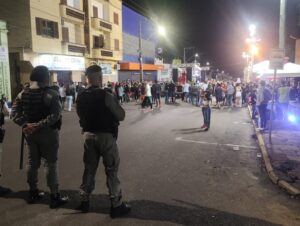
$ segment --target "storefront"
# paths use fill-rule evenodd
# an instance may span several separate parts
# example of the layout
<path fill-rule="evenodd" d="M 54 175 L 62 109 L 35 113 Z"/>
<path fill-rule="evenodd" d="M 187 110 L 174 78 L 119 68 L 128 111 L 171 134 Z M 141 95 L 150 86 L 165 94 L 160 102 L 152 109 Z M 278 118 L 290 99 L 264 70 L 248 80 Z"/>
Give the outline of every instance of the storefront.
<path fill-rule="evenodd" d="M 140 81 L 141 74 L 140 71 L 140 65 L 137 63 L 121 63 L 120 65 L 120 69 L 118 72 L 118 81 L 120 82 L 129 80 L 132 81 Z M 146 81 L 154 81 L 158 79 L 158 71 L 162 69 L 162 66 L 160 65 L 148 64 L 143 64 L 143 80 Z"/>
<path fill-rule="evenodd" d="M 38 56 L 34 58 L 33 62 L 33 66 L 42 65 L 46 66 L 50 70 L 52 79 L 52 82 L 56 82 L 65 84 L 69 84 L 72 82 L 84 82 L 85 61 L 84 57 L 80 57 L 61 55 L 43 54 L 39 54 Z"/>
<path fill-rule="evenodd" d="M 115 82 L 118 80 L 117 63 L 118 62 L 113 61 L 103 60 L 99 61 L 101 60 L 86 59 L 86 67 L 87 67 L 94 64 L 99 65 L 102 69 L 102 75 L 103 73 L 102 81 L 102 85 L 107 84 L 107 82 Z"/>

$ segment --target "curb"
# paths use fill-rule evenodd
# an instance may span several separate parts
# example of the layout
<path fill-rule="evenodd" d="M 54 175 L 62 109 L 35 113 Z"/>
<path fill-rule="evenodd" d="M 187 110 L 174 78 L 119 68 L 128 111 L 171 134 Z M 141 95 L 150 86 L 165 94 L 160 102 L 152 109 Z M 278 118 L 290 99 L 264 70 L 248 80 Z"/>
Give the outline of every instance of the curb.
<path fill-rule="evenodd" d="M 265 165 L 267 173 L 270 179 L 273 183 L 278 185 L 279 187 L 284 189 L 285 190 L 286 190 L 289 195 L 296 196 L 300 195 L 300 190 L 284 180 L 279 178 L 274 171 L 273 167 L 270 160 L 263 136 L 259 130 L 258 130 L 254 120 L 252 120 L 252 123 L 255 130 L 259 145 L 260 149 Z M 252 119 L 250 106 L 248 106 L 249 114 Z"/>

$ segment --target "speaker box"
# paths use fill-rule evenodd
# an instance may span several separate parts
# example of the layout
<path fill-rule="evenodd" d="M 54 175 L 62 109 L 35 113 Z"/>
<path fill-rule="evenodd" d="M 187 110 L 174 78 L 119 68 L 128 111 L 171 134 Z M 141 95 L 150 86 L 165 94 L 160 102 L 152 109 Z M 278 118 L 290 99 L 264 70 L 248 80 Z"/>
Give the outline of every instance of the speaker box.
<path fill-rule="evenodd" d="M 172 71 L 172 79 L 175 83 L 178 82 L 178 69 L 176 68 L 175 67 Z"/>
<path fill-rule="evenodd" d="M 187 69 L 187 81 L 192 81 L 192 69 L 193 68 L 189 67 Z"/>

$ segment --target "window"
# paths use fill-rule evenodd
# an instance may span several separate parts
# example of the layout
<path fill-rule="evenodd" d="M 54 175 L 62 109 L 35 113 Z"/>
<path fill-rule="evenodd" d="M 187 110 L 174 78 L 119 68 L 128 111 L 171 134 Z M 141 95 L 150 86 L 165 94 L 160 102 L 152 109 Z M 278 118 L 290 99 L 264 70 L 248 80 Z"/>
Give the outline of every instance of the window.
<path fill-rule="evenodd" d="M 53 21 L 47 20 L 40 18 L 36 18 L 36 29 L 37 35 L 49 37 L 55 38 L 59 38 L 58 27 L 58 23 Z"/>
<path fill-rule="evenodd" d="M 118 25 L 119 23 L 119 17 L 117 13 L 114 13 L 114 23 Z"/>
<path fill-rule="evenodd" d="M 94 18 L 98 18 L 98 8 L 95 6 L 93 6 L 93 16 Z"/>
<path fill-rule="evenodd" d="M 115 50 L 117 51 L 121 50 L 119 48 L 119 40 L 117 39 L 114 40 L 115 46 Z"/>
<path fill-rule="evenodd" d="M 62 38 L 64 42 L 69 42 L 69 29 L 66 27 L 62 27 Z"/>
<path fill-rule="evenodd" d="M 94 48 L 103 48 L 104 46 L 104 36 L 102 35 L 98 36 L 94 36 Z"/>

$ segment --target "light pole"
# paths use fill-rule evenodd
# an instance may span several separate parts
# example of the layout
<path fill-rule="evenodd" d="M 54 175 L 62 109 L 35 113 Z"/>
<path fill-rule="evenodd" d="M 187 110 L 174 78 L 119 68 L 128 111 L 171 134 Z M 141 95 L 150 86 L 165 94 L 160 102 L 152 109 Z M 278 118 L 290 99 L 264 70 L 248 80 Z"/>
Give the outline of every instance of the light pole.
<path fill-rule="evenodd" d="M 285 49 L 285 30 L 286 12 L 286 0 L 280 0 L 280 15 L 279 34 L 279 49 Z M 269 140 L 271 144 L 272 142 L 272 138 L 273 120 L 273 113 L 275 98 L 276 79 L 277 70 L 275 68 L 274 72 L 273 83 L 272 98 L 270 115 L 269 134 Z"/>
<path fill-rule="evenodd" d="M 257 43 L 261 40 L 256 37 L 256 26 L 253 24 L 252 23 L 249 27 L 250 38 L 248 38 L 246 39 L 246 43 L 250 45 L 249 48 L 249 55 L 250 61 L 248 61 L 248 66 L 249 71 L 247 74 L 247 82 L 250 82 L 250 78 L 252 78 L 253 72 L 253 68 L 255 56 L 256 54 L 257 56 L 259 48 L 258 50 Z M 246 59 L 248 60 L 248 58 Z"/>
<path fill-rule="evenodd" d="M 142 83 L 144 79 L 143 76 L 144 78 L 143 73 L 143 66 L 142 51 L 142 41 L 141 32 L 142 34 L 141 29 L 141 21 L 139 21 L 139 54 L 140 70 L 140 80 Z"/>
<path fill-rule="evenodd" d="M 280 0 L 280 19 L 279 36 L 279 47 L 280 49 L 284 49 L 285 47 L 285 30 L 286 14 L 286 0 Z"/>

